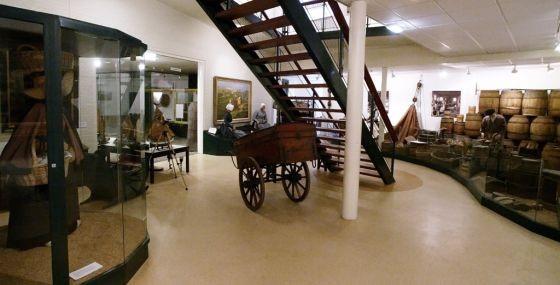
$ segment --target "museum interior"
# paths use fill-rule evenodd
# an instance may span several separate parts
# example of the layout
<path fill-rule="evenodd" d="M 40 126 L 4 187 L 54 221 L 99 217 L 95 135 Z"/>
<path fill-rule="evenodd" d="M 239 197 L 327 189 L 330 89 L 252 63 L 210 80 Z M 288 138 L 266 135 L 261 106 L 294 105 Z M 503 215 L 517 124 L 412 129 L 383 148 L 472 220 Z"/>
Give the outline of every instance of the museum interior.
<path fill-rule="evenodd" d="M 560 0 L 100 0 L 0 0 L 0 284 L 456 284 L 558 284 L 560 275 Z"/>

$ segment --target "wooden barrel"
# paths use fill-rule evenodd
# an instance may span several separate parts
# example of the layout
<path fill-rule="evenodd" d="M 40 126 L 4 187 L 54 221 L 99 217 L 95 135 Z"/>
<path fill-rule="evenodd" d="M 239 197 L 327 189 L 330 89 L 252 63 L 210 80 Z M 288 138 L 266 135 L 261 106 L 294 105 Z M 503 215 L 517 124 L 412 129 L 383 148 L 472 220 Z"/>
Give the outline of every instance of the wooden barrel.
<path fill-rule="evenodd" d="M 524 140 L 529 138 L 530 125 L 527 117 L 523 115 L 514 115 L 507 124 L 507 138 L 515 140 Z"/>
<path fill-rule="evenodd" d="M 490 109 L 494 109 L 497 113 L 499 111 L 500 101 L 500 94 L 498 90 L 482 90 L 480 91 L 479 102 L 479 113 L 483 114 L 486 110 Z"/>
<path fill-rule="evenodd" d="M 555 117 L 560 117 L 560 90 L 552 90 L 548 101 L 548 116 Z"/>
<path fill-rule="evenodd" d="M 469 106 L 468 109 L 468 113 L 476 113 L 476 106 Z"/>
<path fill-rule="evenodd" d="M 560 141 L 560 123 L 559 123 L 556 128 L 556 138 L 559 143 Z"/>
<path fill-rule="evenodd" d="M 530 135 L 531 139 L 540 142 L 553 141 L 555 138 L 556 128 L 556 124 L 552 118 L 543 116 L 539 116 L 533 120 L 530 126 Z"/>
<path fill-rule="evenodd" d="M 463 135 L 465 130 L 465 122 L 455 122 L 453 126 L 453 133 L 459 135 Z"/>
<path fill-rule="evenodd" d="M 462 114 L 460 114 L 456 116 L 456 122 L 463 122 L 464 120 L 464 115 Z"/>
<path fill-rule="evenodd" d="M 547 111 L 548 103 L 548 95 L 546 90 L 526 90 L 522 102 L 522 114 L 528 116 L 545 116 Z"/>
<path fill-rule="evenodd" d="M 466 115 L 464 134 L 472 138 L 477 138 L 480 136 L 480 132 L 481 124 L 482 119 L 480 115 L 475 113 L 470 113 Z"/>
<path fill-rule="evenodd" d="M 544 163 L 544 168 L 556 170 L 560 170 L 560 145 L 559 145 L 555 143 L 547 143 L 544 148 L 541 155 Z"/>
<path fill-rule="evenodd" d="M 499 112 L 503 115 L 515 115 L 520 114 L 522 105 L 523 93 L 519 90 L 503 90 L 500 99 L 500 107 Z"/>
<path fill-rule="evenodd" d="M 449 134 L 453 133 L 453 129 L 454 119 L 455 118 L 446 116 L 441 118 L 440 129 L 444 129 L 444 132 Z"/>

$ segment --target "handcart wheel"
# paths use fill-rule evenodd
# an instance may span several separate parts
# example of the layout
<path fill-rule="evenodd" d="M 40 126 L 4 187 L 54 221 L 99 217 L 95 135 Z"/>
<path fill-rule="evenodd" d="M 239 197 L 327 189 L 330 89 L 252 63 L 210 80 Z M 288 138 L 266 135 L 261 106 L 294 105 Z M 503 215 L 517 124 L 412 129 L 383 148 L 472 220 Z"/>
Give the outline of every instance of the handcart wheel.
<path fill-rule="evenodd" d="M 308 166 L 306 162 L 299 162 L 295 163 L 286 164 L 282 165 L 282 185 L 285 192 L 290 199 L 295 202 L 300 202 L 304 200 L 309 193 L 310 185 L 310 177 L 309 170 Z"/>
<path fill-rule="evenodd" d="M 263 176 L 261 168 L 258 164 L 252 157 L 248 157 L 243 166 L 239 165 L 239 183 L 241 195 L 245 204 L 250 210 L 255 211 L 259 209 L 262 205 L 265 197 L 265 188 Z"/>

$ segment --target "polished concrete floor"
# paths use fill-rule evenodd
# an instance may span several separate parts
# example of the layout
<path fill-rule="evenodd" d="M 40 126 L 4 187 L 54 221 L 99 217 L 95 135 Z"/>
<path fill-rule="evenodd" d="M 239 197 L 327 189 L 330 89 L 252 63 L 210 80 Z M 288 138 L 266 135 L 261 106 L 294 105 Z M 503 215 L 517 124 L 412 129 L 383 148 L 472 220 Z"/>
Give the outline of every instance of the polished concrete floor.
<path fill-rule="evenodd" d="M 280 184 L 266 184 L 266 197 L 263 207 L 255 213 L 246 209 L 239 194 L 237 170 L 232 165 L 229 157 L 194 155 L 191 159 L 191 172 L 188 176 L 189 191 L 184 190 L 179 179 L 175 180 L 168 173 L 160 173 L 148 193 L 148 227 L 151 239 L 149 258 L 129 284 L 419 284 L 560 284 L 560 243 L 534 234 L 481 206 L 464 187 L 447 176 L 426 168 L 403 162 L 397 162 L 396 184 L 387 187 L 373 180 L 363 179 L 360 195 L 359 220 L 345 221 L 340 218 L 342 180 L 339 174 L 312 171 L 312 189 L 308 198 L 300 204 L 293 203 L 285 195 Z"/>

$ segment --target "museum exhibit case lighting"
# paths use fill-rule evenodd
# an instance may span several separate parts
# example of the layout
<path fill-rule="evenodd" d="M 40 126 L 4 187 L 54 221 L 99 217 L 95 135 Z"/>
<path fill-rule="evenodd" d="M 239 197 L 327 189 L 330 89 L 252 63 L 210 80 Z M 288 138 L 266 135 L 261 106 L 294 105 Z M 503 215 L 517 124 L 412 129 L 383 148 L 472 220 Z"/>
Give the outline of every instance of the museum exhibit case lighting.
<path fill-rule="evenodd" d="M 139 40 L 116 30 L 63 17 L 0 5 L 0 223 L 0 284 L 125 284 L 148 257 L 148 236 L 146 224 L 145 123 L 145 101 L 143 63 L 142 57 L 147 47 Z"/>

